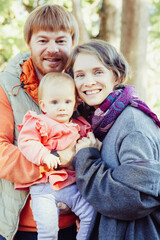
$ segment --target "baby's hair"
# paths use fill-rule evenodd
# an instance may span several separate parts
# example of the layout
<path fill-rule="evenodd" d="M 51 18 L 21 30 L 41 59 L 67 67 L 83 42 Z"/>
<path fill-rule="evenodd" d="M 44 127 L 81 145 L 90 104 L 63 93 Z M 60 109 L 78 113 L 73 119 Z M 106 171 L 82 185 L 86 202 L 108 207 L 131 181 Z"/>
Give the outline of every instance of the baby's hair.
<path fill-rule="evenodd" d="M 63 92 L 63 85 L 64 81 L 68 81 L 68 83 L 72 84 L 74 87 L 75 88 L 75 86 L 73 78 L 69 75 L 65 73 L 55 72 L 50 72 L 43 76 L 43 77 L 40 82 L 38 92 L 38 99 L 39 101 L 42 100 L 43 96 L 43 92 L 46 90 L 44 89 L 51 86 L 48 85 L 53 84 L 51 85 L 55 84 L 55 88 L 59 85 L 61 85 L 62 86 L 62 90 Z M 76 94 L 76 90 L 75 89 L 75 94 Z"/>

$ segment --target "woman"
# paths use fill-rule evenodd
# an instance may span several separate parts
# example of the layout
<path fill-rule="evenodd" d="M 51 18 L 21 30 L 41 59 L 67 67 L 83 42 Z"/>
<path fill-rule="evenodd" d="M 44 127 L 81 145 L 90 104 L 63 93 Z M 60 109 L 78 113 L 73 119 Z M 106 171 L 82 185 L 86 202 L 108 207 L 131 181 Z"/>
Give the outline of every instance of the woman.
<path fill-rule="evenodd" d="M 89 230 L 88 239 L 93 240 L 141 240 L 160 239 L 160 134 L 159 129 L 160 123 L 155 114 L 148 108 L 146 104 L 139 99 L 133 86 L 124 86 L 123 84 L 128 76 L 128 65 L 124 58 L 117 52 L 115 48 L 106 42 L 99 40 L 94 40 L 90 42 L 76 47 L 72 53 L 66 68 L 66 72 L 70 74 L 74 79 L 79 96 L 86 104 L 86 111 L 84 111 L 84 105 L 81 113 L 88 114 L 87 118 L 90 122 L 94 131 L 95 136 L 104 143 L 100 153 L 96 147 L 97 143 L 94 136 L 84 138 L 77 143 L 77 153 L 74 159 L 78 187 L 84 198 L 95 208 L 97 212 Z M 85 147 L 78 152 L 79 147 Z"/>

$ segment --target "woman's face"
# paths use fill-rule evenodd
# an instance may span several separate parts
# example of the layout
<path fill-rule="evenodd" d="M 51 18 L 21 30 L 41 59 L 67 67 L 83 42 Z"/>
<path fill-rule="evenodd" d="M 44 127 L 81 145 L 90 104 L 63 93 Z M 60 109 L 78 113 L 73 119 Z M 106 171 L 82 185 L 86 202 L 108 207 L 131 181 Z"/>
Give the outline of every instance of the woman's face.
<path fill-rule="evenodd" d="M 78 93 L 81 99 L 85 102 L 90 106 L 92 106 L 97 109 L 106 98 L 113 90 L 114 85 L 117 84 L 113 72 L 104 66 L 103 64 L 96 55 L 87 53 L 78 53 L 77 57 L 73 66 L 74 79 Z"/>

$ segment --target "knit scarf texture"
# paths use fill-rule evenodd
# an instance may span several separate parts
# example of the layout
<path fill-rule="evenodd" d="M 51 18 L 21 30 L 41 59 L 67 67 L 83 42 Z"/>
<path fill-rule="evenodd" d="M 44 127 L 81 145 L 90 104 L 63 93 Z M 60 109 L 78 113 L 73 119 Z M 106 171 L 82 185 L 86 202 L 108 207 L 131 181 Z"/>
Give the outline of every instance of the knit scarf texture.
<path fill-rule="evenodd" d="M 39 80 L 36 75 L 31 58 L 30 58 L 26 61 L 25 61 L 23 66 L 21 66 L 23 71 L 20 77 L 21 87 L 25 89 L 25 90 L 33 99 L 35 101 L 38 103 L 38 92 Z"/>
<path fill-rule="evenodd" d="M 146 103 L 140 100 L 135 90 L 134 86 L 126 86 L 122 89 L 119 89 L 114 91 L 108 95 L 108 96 L 100 106 L 100 107 L 96 109 L 89 119 L 88 119 L 91 124 L 94 133 L 97 138 L 102 141 L 111 127 L 114 123 L 118 117 L 128 105 L 137 108 L 142 111 L 150 117 L 151 117 L 157 126 L 160 127 L 160 122 L 157 117 L 146 104 Z"/>

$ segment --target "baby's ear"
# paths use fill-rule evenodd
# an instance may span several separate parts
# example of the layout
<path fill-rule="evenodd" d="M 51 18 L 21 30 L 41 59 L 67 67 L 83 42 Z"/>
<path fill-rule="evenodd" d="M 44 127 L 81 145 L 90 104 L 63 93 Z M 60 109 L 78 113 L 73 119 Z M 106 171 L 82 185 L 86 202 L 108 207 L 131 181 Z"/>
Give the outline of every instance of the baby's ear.
<path fill-rule="evenodd" d="M 45 106 L 45 104 L 43 100 L 40 100 L 39 102 L 39 106 L 42 112 L 45 113 L 46 113 Z"/>

